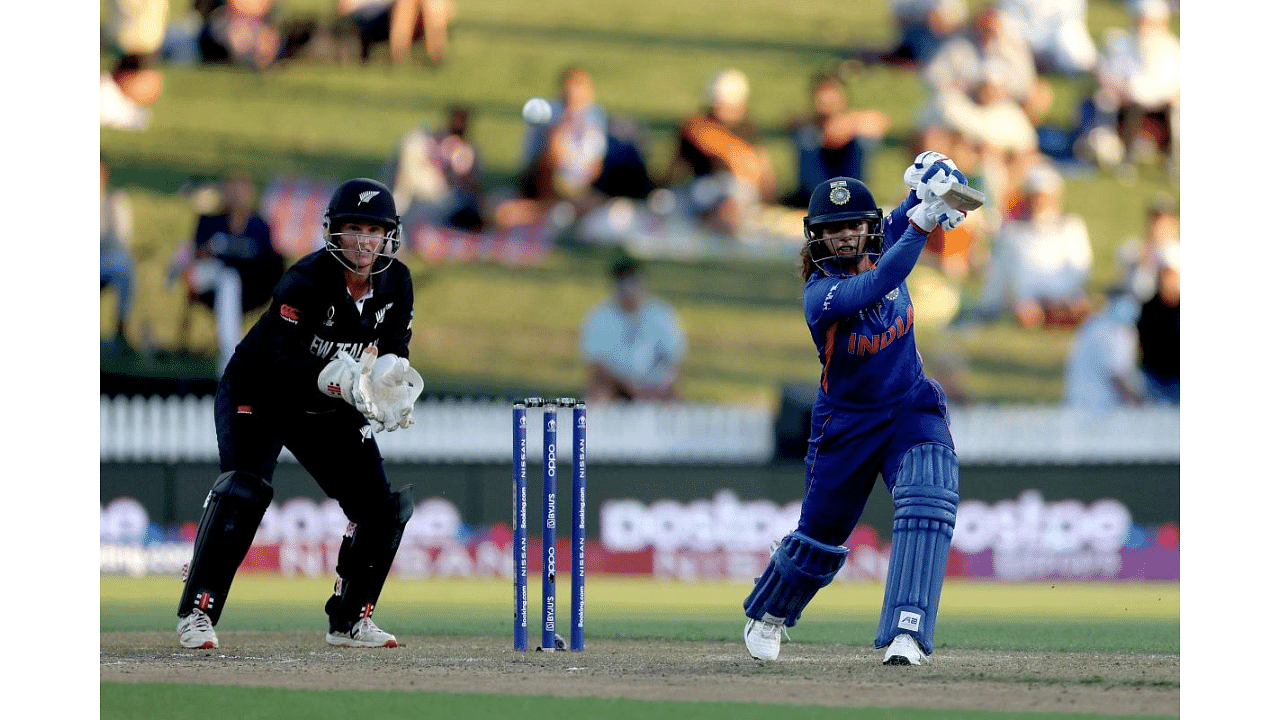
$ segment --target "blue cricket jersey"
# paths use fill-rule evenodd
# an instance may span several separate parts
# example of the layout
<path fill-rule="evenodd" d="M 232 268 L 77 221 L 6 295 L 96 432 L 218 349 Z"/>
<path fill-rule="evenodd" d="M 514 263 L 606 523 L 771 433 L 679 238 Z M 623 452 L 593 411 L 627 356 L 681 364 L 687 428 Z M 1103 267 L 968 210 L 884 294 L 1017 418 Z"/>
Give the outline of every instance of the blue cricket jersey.
<path fill-rule="evenodd" d="M 879 411 L 902 402 L 921 383 L 926 382 L 914 335 L 914 312 L 905 282 L 928 238 L 910 223 L 906 213 L 919 202 L 911 192 L 884 220 L 884 251 L 873 269 L 854 276 L 829 276 L 816 272 L 808 278 L 803 295 L 805 316 L 823 368 L 815 410 L 830 408 L 845 411 Z"/>

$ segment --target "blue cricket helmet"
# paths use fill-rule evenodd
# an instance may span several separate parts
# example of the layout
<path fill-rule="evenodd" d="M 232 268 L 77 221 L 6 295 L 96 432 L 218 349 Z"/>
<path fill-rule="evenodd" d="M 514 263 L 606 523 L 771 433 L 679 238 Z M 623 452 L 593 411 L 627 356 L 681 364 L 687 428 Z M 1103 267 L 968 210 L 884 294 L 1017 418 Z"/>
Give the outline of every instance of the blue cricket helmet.
<path fill-rule="evenodd" d="M 870 256 L 873 261 L 878 258 L 883 246 L 883 212 L 876 203 L 870 191 L 862 181 L 848 177 L 835 177 L 820 183 L 811 194 L 807 215 L 803 220 L 807 252 L 814 265 L 828 275 L 847 275 L 863 256 Z M 816 229 L 825 226 L 840 226 L 865 219 L 870 225 L 862 253 L 848 260 L 835 258 Z"/>

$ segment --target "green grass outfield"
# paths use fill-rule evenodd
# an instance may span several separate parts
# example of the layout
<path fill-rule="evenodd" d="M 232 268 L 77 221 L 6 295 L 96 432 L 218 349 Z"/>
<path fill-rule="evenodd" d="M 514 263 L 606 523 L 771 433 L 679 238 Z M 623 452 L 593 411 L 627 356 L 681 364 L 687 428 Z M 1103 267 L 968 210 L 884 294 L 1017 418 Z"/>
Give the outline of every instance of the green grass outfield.
<path fill-rule="evenodd" d="M 102 683 L 100 711 L 101 720 L 139 720 L 143 718 L 164 718 L 168 720 L 207 720 L 215 710 L 218 717 L 252 720 L 347 718 L 352 709 L 364 708 L 374 718 L 519 718 L 523 720 L 685 720 L 694 716 L 702 720 L 742 720 L 747 718 L 809 720 L 853 718 L 864 720 L 969 720 L 1028 717 L 1024 712 L 949 709 L 944 711 L 905 708 L 845 707 L 696 702 L 603 698 L 519 697 L 441 692 L 431 693 L 429 702 L 419 692 L 365 691 L 353 704 L 351 691 L 324 691 L 242 687 L 231 693 L 217 686 L 189 686 L 159 683 L 132 685 Z M 1100 717 L 1091 713 L 1035 713 L 1034 720 L 1071 720 Z M 1106 716 L 1111 720 L 1127 716 Z"/>
<path fill-rule="evenodd" d="M 1106 583 L 1084 582 L 1004 583 L 950 581 L 944 589 L 936 641 L 940 650 L 982 650 L 1165 654 L 1179 653 L 1180 586 L 1175 583 Z M 742 627 L 741 603 L 749 585 L 725 582 L 691 584 L 607 577 L 589 580 L 587 588 L 587 650 L 594 638 L 737 641 Z M 372 691 L 365 693 L 239 688 L 233 693 L 217 686 L 101 683 L 102 718 L 197 718 L 215 706 L 223 717 L 284 719 L 341 716 L 340 708 L 377 707 L 377 718 L 421 717 L 427 704 L 420 692 Z M 903 718 L 912 719 L 1025 717 L 1025 713 L 829 707 L 587 698 L 556 698 L 430 693 L 431 716 L 555 718 L 654 718 L 698 716 L 705 719 L 759 717 Z M 391 580 L 379 602 L 379 624 L 402 635 L 446 635 L 510 637 L 511 584 L 500 580 Z M 248 574 L 237 578 L 219 632 L 290 630 L 323 629 L 322 605 L 332 586 L 326 579 L 285 579 L 270 575 Z M 807 608 L 803 622 L 789 633 L 794 642 L 839 643 L 871 646 L 883 590 L 878 583 L 829 585 Z M 180 584 L 177 578 L 103 576 L 100 585 L 101 632 L 171 631 Z M 1036 713 L 1034 718 L 1096 717 L 1082 714 Z M 536 601 L 539 590 L 536 577 L 529 588 Z"/>
<path fill-rule="evenodd" d="M 999 583 L 949 581 L 944 587 L 936 640 L 939 647 L 1178 653 L 1180 589 L 1175 583 Z M 741 602 L 750 589 L 746 583 L 686 583 L 610 578 L 587 581 L 587 637 L 713 640 L 738 637 L 742 623 Z M 511 633 L 511 583 L 493 580 L 394 580 L 389 581 L 379 602 L 378 621 L 395 632 L 428 635 L 485 635 Z M 268 575 L 247 574 L 236 579 L 219 630 L 324 630 L 322 606 L 331 591 L 331 579 L 283 579 Z M 874 583 L 840 583 L 825 588 L 807 608 L 802 624 L 790 632 L 794 639 L 813 642 L 869 643 L 874 634 L 884 588 Z M 176 621 L 173 611 L 182 587 L 177 578 L 128 578 L 103 576 L 101 584 L 101 631 L 106 632 L 167 628 Z M 539 578 L 530 579 L 529 595 L 536 600 L 540 592 Z M 1101 624 L 1115 628 L 1107 633 L 1083 631 Z M 567 606 L 567 588 L 560 591 L 562 605 Z"/>

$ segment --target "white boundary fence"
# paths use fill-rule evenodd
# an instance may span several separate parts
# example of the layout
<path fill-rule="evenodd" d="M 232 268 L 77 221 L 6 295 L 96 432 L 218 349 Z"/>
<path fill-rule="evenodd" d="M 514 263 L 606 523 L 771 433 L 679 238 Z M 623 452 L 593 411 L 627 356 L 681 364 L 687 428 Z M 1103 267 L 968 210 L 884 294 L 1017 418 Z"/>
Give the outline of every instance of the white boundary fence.
<path fill-rule="evenodd" d="M 1013 407 L 960 407 L 952 410 L 952 429 L 962 462 L 992 464 L 1043 463 L 1047 464 L 1175 462 L 1179 460 L 1179 414 L 1177 408 L 1135 409 L 1103 414 L 1078 413 L 1051 406 Z M 710 404 L 635 404 L 588 407 L 588 461 L 638 463 L 764 463 L 774 455 L 774 412 L 769 408 Z M 217 461 L 217 451 L 211 397 L 121 398 L 100 397 L 100 458 L 101 462 L 156 461 Z M 511 403 L 493 400 L 428 400 L 416 407 L 414 426 L 376 437 L 387 461 L 434 462 L 509 462 L 511 457 Z M 530 431 L 531 449 L 542 442 L 538 432 Z M 568 451 L 568 433 L 559 433 L 564 453 Z M 281 460 L 294 461 L 287 450 Z M 531 451 L 528 456 L 536 462 L 539 453 Z"/>

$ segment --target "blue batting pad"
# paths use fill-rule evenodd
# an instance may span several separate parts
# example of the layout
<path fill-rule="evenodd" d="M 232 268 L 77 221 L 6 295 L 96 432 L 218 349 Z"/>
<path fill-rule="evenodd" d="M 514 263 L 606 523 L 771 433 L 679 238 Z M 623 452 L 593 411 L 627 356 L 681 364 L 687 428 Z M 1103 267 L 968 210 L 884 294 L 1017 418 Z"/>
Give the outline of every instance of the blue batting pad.
<path fill-rule="evenodd" d="M 959 496 L 959 465 L 955 452 L 943 444 L 929 443 L 914 446 L 904 454 L 893 492 L 895 508 L 889 568 L 881 617 L 875 647 L 886 647 L 896 635 L 905 632 L 914 636 L 926 654 L 932 653 L 934 625 L 954 527 Z"/>
<path fill-rule="evenodd" d="M 846 560 L 849 548 L 824 544 L 798 532 L 793 532 L 784 537 L 765 570 L 744 602 L 744 611 L 749 618 L 760 620 L 766 614 L 782 619 L 786 627 L 794 626 L 800 617 L 802 611 L 819 590 L 831 582 Z"/>

